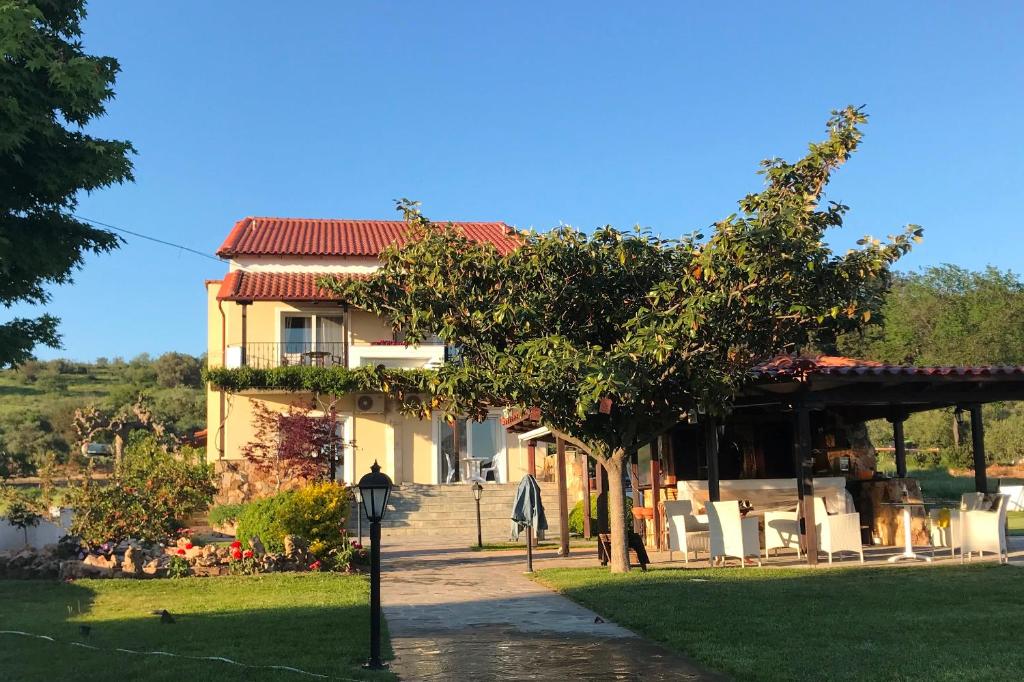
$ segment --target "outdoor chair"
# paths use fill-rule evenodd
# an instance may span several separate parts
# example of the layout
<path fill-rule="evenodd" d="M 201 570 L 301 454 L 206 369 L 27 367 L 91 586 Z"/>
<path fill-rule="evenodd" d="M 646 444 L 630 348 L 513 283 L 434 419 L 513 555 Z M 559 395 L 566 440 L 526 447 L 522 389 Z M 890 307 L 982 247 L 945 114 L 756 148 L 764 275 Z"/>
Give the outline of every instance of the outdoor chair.
<path fill-rule="evenodd" d="M 485 483 L 488 479 L 489 473 L 492 481 L 497 482 L 498 480 L 498 466 L 497 457 L 491 459 L 487 462 L 481 465 L 480 470 L 480 477 Z"/>
<path fill-rule="evenodd" d="M 759 566 L 761 562 L 758 519 L 754 517 L 744 518 L 740 516 L 738 500 L 707 502 L 706 507 L 709 523 L 709 536 L 710 554 L 713 565 L 720 558 L 723 562 L 728 558 L 739 558 L 741 567 L 745 567 L 747 558 L 756 559 Z"/>
<path fill-rule="evenodd" d="M 765 558 L 769 557 L 769 550 L 775 549 L 778 556 L 778 549 L 795 549 L 798 559 L 801 555 L 801 542 L 799 516 L 799 511 L 767 511 L 764 515 Z"/>
<path fill-rule="evenodd" d="M 448 470 L 445 482 L 449 484 L 453 482 L 458 472 L 452 453 L 448 452 L 443 452 L 447 464 Z"/>
<path fill-rule="evenodd" d="M 956 550 L 961 544 L 960 530 L 961 516 L 964 512 L 983 509 L 985 498 L 984 493 L 962 493 L 959 508 L 947 510 L 935 509 L 929 511 L 929 534 L 933 548 L 949 548 L 952 556 L 955 556 Z M 943 522 L 944 511 L 948 511 L 948 520 Z"/>
<path fill-rule="evenodd" d="M 1000 563 L 1008 562 L 1008 555 L 1005 531 L 1009 496 L 1004 494 L 990 495 L 991 505 L 989 509 L 975 509 L 962 511 L 960 515 L 960 534 L 961 562 L 965 556 L 969 558 L 976 551 L 981 557 L 985 551 L 993 552 L 998 555 Z"/>
<path fill-rule="evenodd" d="M 818 552 L 825 552 L 828 556 L 828 563 L 832 563 L 833 554 L 841 552 L 852 552 L 859 555 L 861 563 L 864 563 L 863 545 L 861 541 L 860 518 L 859 513 L 845 513 L 828 515 L 823 499 L 815 496 L 814 501 L 815 524 L 818 537 Z"/>
<path fill-rule="evenodd" d="M 709 551 L 709 527 L 707 523 L 701 523 L 693 513 L 693 504 L 691 500 L 668 500 L 663 503 L 666 522 L 666 528 L 670 561 L 673 560 L 673 551 L 682 551 L 684 555 L 684 563 L 688 563 L 689 554 L 692 550 L 697 560 L 697 551 Z"/>

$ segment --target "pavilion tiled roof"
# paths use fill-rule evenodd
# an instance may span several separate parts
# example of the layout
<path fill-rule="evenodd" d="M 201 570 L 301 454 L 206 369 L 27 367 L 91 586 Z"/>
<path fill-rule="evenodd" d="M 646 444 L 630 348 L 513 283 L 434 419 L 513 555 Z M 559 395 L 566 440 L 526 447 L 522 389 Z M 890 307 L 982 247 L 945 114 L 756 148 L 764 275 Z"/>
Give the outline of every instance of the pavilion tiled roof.
<path fill-rule="evenodd" d="M 1024 366 L 998 365 L 964 366 L 917 366 L 888 364 L 867 360 L 837 356 L 796 357 L 789 355 L 780 355 L 753 368 L 755 375 L 762 377 L 793 377 L 811 375 L 852 376 L 954 376 L 973 377 L 1019 375 L 1024 375 Z"/>
<path fill-rule="evenodd" d="M 309 219 L 262 217 L 247 217 L 237 222 L 217 252 L 222 257 L 245 256 L 317 256 L 321 257 L 362 256 L 379 256 L 385 247 L 394 243 L 402 243 L 410 227 L 403 221 L 332 219 Z M 472 240 L 495 245 L 503 255 L 515 249 L 519 242 L 514 230 L 502 222 L 452 222 L 454 226 Z"/>
<path fill-rule="evenodd" d="M 337 293 L 321 288 L 316 282 L 321 277 L 337 277 L 349 279 L 368 279 L 370 274 L 310 272 L 249 272 L 241 270 L 236 270 L 228 273 L 224 278 L 217 295 L 218 300 L 245 301 L 271 300 L 276 301 L 336 301 L 342 299 Z"/>

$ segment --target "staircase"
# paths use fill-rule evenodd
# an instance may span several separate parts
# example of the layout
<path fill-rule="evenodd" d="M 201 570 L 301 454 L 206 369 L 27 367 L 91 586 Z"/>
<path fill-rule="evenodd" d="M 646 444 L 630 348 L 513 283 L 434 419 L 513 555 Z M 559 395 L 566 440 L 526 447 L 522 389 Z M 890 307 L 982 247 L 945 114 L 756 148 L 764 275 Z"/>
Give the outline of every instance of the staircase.
<path fill-rule="evenodd" d="M 400 484 L 393 488 L 382 524 L 382 539 L 436 538 L 474 543 L 477 537 L 476 506 L 471 485 L 448 485 Z M 505 542 L 509 539 L 511 510 L 518 484 L 500 484 L 488 483 L 484 485 L 480 503 L 482 536 L 485 543 Z M 542 500 L 549 527 L 557 530 L 558 507 L 556 490 L 554 484 L 547 484 L 547 488 L 542 488 Z M 349 533 L 353 535 L 356 531 L 356 514 L 349 514 Z M 364 537 L 369 531 L 364 517 L 363 530 Z"/>

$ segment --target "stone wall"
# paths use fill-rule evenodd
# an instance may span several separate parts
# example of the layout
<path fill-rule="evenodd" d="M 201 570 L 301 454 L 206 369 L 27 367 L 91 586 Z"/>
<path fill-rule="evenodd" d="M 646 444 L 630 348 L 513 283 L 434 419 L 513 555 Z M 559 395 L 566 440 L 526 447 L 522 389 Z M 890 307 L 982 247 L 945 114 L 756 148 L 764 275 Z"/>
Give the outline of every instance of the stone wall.
<path fill-rule="evenodd" d="M 312 481 L 308 479 L 289 475 L 282 470 L 267 471 L 244 459 L 225 459 L 214 462 L 215 479 L 218 487 L 213 504 L 237 504 L 271 496 L 277 492 L 298 489 Z"/>

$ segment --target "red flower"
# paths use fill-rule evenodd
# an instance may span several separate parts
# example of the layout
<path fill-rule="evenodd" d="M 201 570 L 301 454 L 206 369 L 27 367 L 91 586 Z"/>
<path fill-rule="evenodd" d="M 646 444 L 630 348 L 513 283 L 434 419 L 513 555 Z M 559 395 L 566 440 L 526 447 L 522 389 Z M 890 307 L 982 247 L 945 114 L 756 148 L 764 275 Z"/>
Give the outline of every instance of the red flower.
<path fill-rule="evenodd" d="M 242 555 L 245 558 L 252 558 L 253 556 L 253 551 L 251 550 L 245 550 Z"/>
<path fill-rule="evenodd" d="M 180 555 L 185 555 L 185 550 L 180 548 L 177 550 L 177 554 Z"/>
<path fill-rule="evenodd" d="M 321 562 L 318 560 L 313 562 L 313 563 L 309 565 L 309 569 L 312 571 L 319 571 L 321 567 Z"/>
<path fill-rule="evenodd" d="M 241 547 L 241 542 L 237 540 L 234 540 L 230 545 L 231 548 L 236 549 L 240 549 Z"/>
<path fill-rule="evenodd" d="M 353 541 L 352 545 L 354 549 L 362 549 L 362 544 L 358 542 Z"/>
<path fill-rule="evenodd" d="M 233 551 L 231 555 L 232 559 L 236 560 L 240 560 L 242 557 L 242 552 L 237 549 Z"/>
<path fill-rule="evenodd" d="M 188 543 L 186 543 L 185 548 L 187 550 L 189 550 L 193 548 L 193 544 L 190 542 Z"/>

